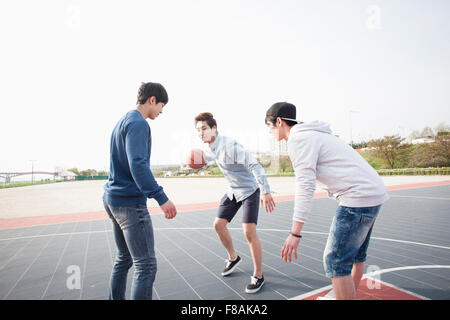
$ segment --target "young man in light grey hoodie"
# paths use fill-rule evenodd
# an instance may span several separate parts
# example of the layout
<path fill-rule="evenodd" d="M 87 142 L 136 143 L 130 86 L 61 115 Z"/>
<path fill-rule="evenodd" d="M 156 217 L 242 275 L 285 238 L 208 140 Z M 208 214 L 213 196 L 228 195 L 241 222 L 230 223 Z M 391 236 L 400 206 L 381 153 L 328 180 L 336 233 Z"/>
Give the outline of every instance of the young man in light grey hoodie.
<path fill-rule="evenodd" d="M 316 121 L 304 123 L 296 121 L 296 107 L 288 102 L 279 102 L 271 106 L 267 111 L 265 122 L 273 136 L 279 141 L 286 140 L 289 154 L 295 173 L 296 180 L 295 201 L 292 227 L 290 234 L 283 245 L 281 255 L 285 262 L 292 262 L 292 252 L 297 260 L 297 250 L 301 236 L 301 231 L 311 209 L 316 179 L 327 187 L 329 195 L 334 197 L 339 203 L 338 207 L 331 226 L 327 243 L 323 257 L 324 268 L 327 276 L 331 278 L 333 289 L 336 299 L 354 299 L 360 281 L 364 272 L 364 263 L 372 229 L 381 205 L 389 199 L 383 182 L 377 173 L 359 154 L 343 141 L 332 134 L 330 127 L 327 123 Z"/>
<path fill-rule="evenodd" d="M 214 160 L 223 173 L 229 184 L 229 188 L 221 200 L 214 226 L 217 234 L 228 254 L 229 258 L 221 276 L 228 276 L 235 270 L 242 260 L 235 250 L 232 239 L 227 226 L 233 219 L 238 211 L 242 206 L 242 223 L 244 234 L 248 242 L 254 266 L 254 270 L 250 284 L 245 288 L 245 293 L 256 293 L 261 289 L 265 281 L 262 271 L 262 247 L 256 231 L 260 204 L 264 204 L 266 212 L 272 212 L 276 204 L 271 195 L 270 187 L 264 170 L 252 155 L 240 144 L 235 140 L 218 133 L 216 121 L 211 113 L 205 112 L 195 117 L 195 125 L 200 139 L 209 146 L 205 149 L 207 160 Z"/>

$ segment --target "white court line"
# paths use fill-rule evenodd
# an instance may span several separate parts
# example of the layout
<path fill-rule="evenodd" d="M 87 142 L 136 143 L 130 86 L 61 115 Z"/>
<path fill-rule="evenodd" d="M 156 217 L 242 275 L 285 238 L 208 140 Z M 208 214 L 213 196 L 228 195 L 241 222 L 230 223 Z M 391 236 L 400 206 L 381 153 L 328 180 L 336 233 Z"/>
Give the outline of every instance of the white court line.
<path fill-rule="evenodd" d="M 15 254 L 11 257 L 1 266 L 0 267 L 0 271 L 1 271 L 12 261 L 20 254 L 21 254 L 24 249 L 30 245 L 30 244 L 33 240 L 33 238 L 31 238 L 25 245 L 15 252 Z M 17 239 L 28 239 L 30 238 L 26 236 L 24 237 L 20 237 Z M 44 229 L 39 232 L 42 232 L 46 229 Z M 50 234 L 46 236 L 51 236 L 51 234 Z M 39 237 L 39 234 L 38 236 L 35 237 Z"/>
<path fill-rule="evenodd" d="M 404 289 L 400 288 L 389 283 L 384 282 L 374 277 L 375 276 L 386 273 L 406 270 L 429 269 L 450 269 L 450 265 L 419 265 L 417 266 L 407 266 L 391 268 L 373 271 L 374 272 L 367 273 L 362 276 L 362 280 L 365 279 L 370 279 L 379 282 L 383 284 L 417 297 L 426 300 L 430 299 Z M 300 300 L 317 294 L 332 289 L 332 284 L 324 287 L 290 298 L 290 300 Z"/>
<path fill-rule="evenodd" d="M 0 239 L 0 241 L 8 241 L 13 240 L 28 239 L 39 238 L 53 236 L 60 236 L 79 235 L 84 234 L 99 233 L 112 232 L 112 230 L 105 230 L 101 231 L 84 231 L 69 233 L 49 234 L 40 235 L 30 236 L 16 237 L 12 238 L 8 238 Z"/>
<path fill-rule="evenodd" d="M 376 256 L 372 251 L 371 257 L 374 258 L 381 260 L 386 262 L 387 265 L 391 264 L 396 265 L 400 265 L 394 261 L 382 258 L 383 257 L 385 252 L 388 253 L 388 251 L 376 249 L 375 248 L 371 250 L 375 250 L 380 251 L 381 256 Z M 444 289 L 440 287 L 436 287 L 430 284 L 428 284 L 419 280 L 402 275 L 399 275 L 399 276 L 408 280 L 408 281 L 412 281 L 416 282 L 433 287 L 439 290 L 444 290 Z M 430 261 L 424 261 L 419 259 L 413 258 L 411 259 L 417 260 L 419 264 L 422 263 L 427 263 Z M 320 243 L 317 241 L 312 239 L 308 239 L 311 241 L 315 243 Z M 422 270 L 422 272 L 430 274 L 431 273 L 425 270 Z M 313 257 L 311 257 L 315 260 L 320 262 L 322 261 Z M 412 246 L 407 246 L 412 248 L 417 250 L 418 249 Z M 395 248 L 395 245 L 389 245 L 393 248 Z M 404 256 L 398 255 L 405 258 L 409 258 L 406 256 Z M 438 275 L 434 275 L 437 277 L 444 278 Z M 316 250 L 315 248 L 306 246 L 307 247 Z M 447 280 L 447 277 L 443 279 Z M 304 252 L 303 255 L 305 255 Z"/>
<path fill-rule="evenodd" d="M 407 266 L 391 268 L 386 269 L 378 270 L 365 274 L 364 276 L 369 277 L 371 277 L 385 273 L 399 271 L 407 270 L 424 269 L 450 269 L 450 265 L 419 265 L 417 266 Z"/>
<path fill-rule="evenodd" d="M 41 249 L 38 254 L 29 265 L 26 269 L 16 281 L 12 287 L 10 289 L 6 295 L 3 299 L 4 300 L 6 300 L 14 290 L 17 286 L 20 281 L 22 280 L 26 273 L 30 270 L 33 265 L 38 259 L 41 255 L 43 251 L 47 248 L 50 243 L 52 239 L 51 237 L 47 242 L 45 246 L 41 247 Z M 60 226 L 57 228 L 59 229 L 62 227 Z"/>
<path fill-rule="evenodd" d="M 64 246 L 64 248 L 59 257 L 58 261 L 56 265 L 53 273 L 50 280 L 48 282 L 46 288 L 43 293 L 41 297 L 41 300 L 43 300 L 46 295 L 49 288 L 53 281 L 55 275 L 61 262 L 64 255 L 68 246 L 68 245 L 72 238 L 72 234 L 74 233 L 71 233 L 71 235 L 69 239 L 67 241 Z M 73 228 L 73 230 L 75 230 L 79 224 L 78 221 Z"/>
<path fill-rule="evenodd" d="M 186 279 L 178 270 L 170 261 L 160 250 L 156 249 L 156 250 L 168 263 L 174 270 L 183 280 L 197 296 L 202 300 L 204 300 L 198 293 L 191 285 Z M 155 290 L 156 292 L 156 289 Z"/>
<path fill-rule="evenodd" d="M 371 239 L 373 239 L 387 241 L 402 243 L 418 245 L 424 246 L 433 247 L 437 248 L 450 250 L 450 247 L 443 246 L 431 244 L 424 243 L 418 242 L 408 241 L 404 240 L 392 239 L 387 238 L 371 237 Z"/>
<path fill-rule="evenodd" d="M 39 238 L 43 237 L 54 236 L 61 236 L 85 234 L 99 233 L 112 232 L 112 230 L 102 230 L 100 231 L 88 231 L 72 233 L 50 234 L 43 235 L 29 236 L 9 238 L 0 239 L 0 241 L 5 241 L 25 239 Z M 371 239 L 394 242 L 409 244 L 425 246 L 443 249 L 450 250 L 450 247 L 418 242 L 396 239 L 385 238 L 377 237 L 371 237 Z M 164 230 L 213 230 L 213 227 L 172 227 L 167 228 L 154 228 L 155 231 Z M 257 229 L 257 231 L 290 232 L 290 230 L 284 229 Z M 315 234 L 328 235 L 328 232 L 322 232 L 302 231 L 302 233 L 309 234 Z M 242 230 L 242 228 L 227 228 L 230 230 Z"/>
<path fill-rule="evenodd" d="M 309 288 L 313 288 L 312 287 L 296 279 L 291 277 L 288 275 L 265 263 L 262 263 L 262 266 L 264 266 L 275 271 L 276 272 L 290 279 L 299 283 L 300 284 Z M 193 239 L 186 236 L 187 237 L 192 241 L 196 243 L 200 246 L 206 249 L 211 252 L 216 256 L 219 258 L 221 258 L 221 257 L 208 248 L 205 247 Z M 249 260 L 253 259 L 248 255 L 242 252 L 241 251 L 241 255 L 244 257 L 249 258 Z M 284 298 L 287 299 L 287 297 L 277 291 L 272 289 L 275 292 L 280 295 Z M 237 241 L 244 243 L 245 242 L 237 238 Z M 211 237 L 205 236 L 207 238 L 211 239 Z"/>
<path fill-rule="evenodd" d="M 198 245 L 199 246 L 207 250 L 217 257 L 217 258 L 221 259 L 223 258 L 210 249 L 204 246 L 198 242 L 188 236 L 184 234 L 182 235 Z M 272 289 L 275 292 L 284 298 L 287 299 L 287 297 L 277 291 Z M 252 258 L 244 253 L 241 253 L 243 257 L 246 257 L 251 259 Z M 244 270 L 239 267 L 237 267 L 238 270 L 242 271 Z M 275 269 L 273 269 L 276 271 L 279 271 Z M 265 265 L 264 262 L 263 265 Z M 269 266 L 268 266 L 269 268 L 271 267 Z M 210 238 L 209 236 L 208 238 Z M 227 259 L 226 261 L 228 261 Z"/>
<path fill-rule="evenodd" d="M 432 300 L 428 298 L 410 291 L 408 290 L 403 289 L 390 283 L 385 282 L 378 279 L 365 276 L 361 280 L 366 279 L 364 280 L 370 279 L 374 281 L 376 281 L 386 286 L 388 286 L 400 291 L 402 291 L 406 293 L 416 297 L 423 300 Z"/>
<path fill-rule="evenodd" d="M 385 238 L 375 237 L 371 237 L 371 239 L 381 240 L 386 241 L 396 242 L 410 244 L 426 246 L 450 250 L 450 247 L 437 245 L 411 241 L 395 239 Z M 259 231 L 266 231 L 285 232 L 290 232 L 290 230 L 272 229 L 256 229 Z M 302 233 L 317 234 L 328 235 L 328 233 L 322 232 L 314 232 L 302 231 Z M 234 229 L 238 229 L 240 228 L 236 228 Z"/>
<path fill-rule="evenodd" d="M 113 268 L 114 264 L 114 257 L 111 244 L 110 245 L 110 240 L 108 236 L 109 235 L 106 235 L 106 239 L 108 244 L 109 255 L 111 258 L 111 265 Z M 110 231 L 107 228 L 106 224 L 106 220 L 103 221 L 105 221 L 104 224 L 104 231 L 106 232 Z"/>
<path fill-rule="evenodd" d="M 450 250 L 450 247 L 443 246 L 418 242 L 409 241 L 405 240 L 394 239 L 386 238 L 375 237 L 371 237 L 371 239 L 381 240 L 386 241 L 396 242 L 410 244 L 426 246 Z M 258 231 L 266 231 L 285 232 L 290 232 L 290 230 L 270 229 L 258 229 Z M 328 235 L 328 233 L 322 232 L 314 232 L 302 231 L 302 233 L 317 234 Z"/>
<path fill-rule="evenodd" d="M 87 241 L 83 267 L 81 279 L 81 285 L 79 299 L 81 300 L 83 295 L 83 291 L 86 286 L 85 287 L 86 269 L 88 257 L 89 245 L 90 239 L 92 232 L 90 231 L 88 233 L 88 237 Z M 90 230 L 92 229 L 92 223 L 90 223 Z"/>
<path fill-rule="evenodd" d="M 421 196 L 415 196 L 397 195 L 390 195 L 390 197 L 408 198 L 426 199 L 435 200 L 445 200 L 450 201 L 450 198 L 433 197 Z"/>
<path fill-rule="evenodd" d="M 168 240 L 187 255 L 198 264 L 211 274 L 222 283 L 230 289 L 236 294 L 243 300 L 245 300 L 246 299 L 235 290 L 231 287 L 224 281 L 220 278 L 207 267 L 204 265 L 194 257 L 188 252 L 184 249 L 178 245 L 178 244 L 168 237 L 164 235 L 166 238 Z M 161 228 L 164 229 L 166 228 Z"/>
<path fill-rule="evenodd" d="M 327 285 L 329 286 L 322 287 L 300 295 L 291 298 L 288 300 L 302 300 L 310 296 L 312 296 L 326 291 L 332 289 L 332 285 Z"/>

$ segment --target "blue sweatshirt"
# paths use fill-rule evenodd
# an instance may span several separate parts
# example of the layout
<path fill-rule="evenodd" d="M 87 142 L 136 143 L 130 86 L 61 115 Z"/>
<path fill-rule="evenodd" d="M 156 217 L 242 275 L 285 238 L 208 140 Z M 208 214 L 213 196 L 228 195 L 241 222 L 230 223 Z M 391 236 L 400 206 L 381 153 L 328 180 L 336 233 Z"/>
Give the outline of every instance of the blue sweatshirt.
<path fill-rule="evenodd" d="M 110 146 L 110 173 L 108 182 L 104 186 L 105 193 L 103 198 L 109 205 L 119 207 L 130 206 L 138 204 L 146 204 L 148 198 L 154 198 L 160 206 L 169 200 L 164 192 L 162 187 L 158 185 L 150 169 L 151 139 L 151 134 L 150 127 L 138 110 L 132 110 L 125 115 L 117 124 L 112 132 Z"/>

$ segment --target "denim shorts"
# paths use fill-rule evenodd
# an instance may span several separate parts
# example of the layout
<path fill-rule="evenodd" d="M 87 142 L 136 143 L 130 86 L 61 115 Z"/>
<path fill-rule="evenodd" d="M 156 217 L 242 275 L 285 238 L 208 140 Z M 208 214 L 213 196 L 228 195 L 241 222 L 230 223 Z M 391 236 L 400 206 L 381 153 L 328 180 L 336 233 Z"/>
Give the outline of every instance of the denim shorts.
<path fill-rule="evenodd" d="M 367 251 L 373 226 L 381 206 L 357 208 L 341 206 L 338 207 L 332 223 L 330 229 L 329 235 L 323 257 L 324 268 L 327 277 L 340 277 L 350 275 L 354 263 L 364 262 L 366 259 Z"/>
<path fill-rule="evenodd" d="M 220 218 L 225 219 L 230 223 L 242 205 L 243 209 L 242 223 L 253 223 L 257 224 L 259 209 L 260 195 L 260 191 L 258 188 L 252 195 L 245 199 L 241 201 L 237 202 L 234 196 L 232 201 L 229 199 L 227 194 L 225 194 L 221 201 L 218 211 L 217 217 Z"/>

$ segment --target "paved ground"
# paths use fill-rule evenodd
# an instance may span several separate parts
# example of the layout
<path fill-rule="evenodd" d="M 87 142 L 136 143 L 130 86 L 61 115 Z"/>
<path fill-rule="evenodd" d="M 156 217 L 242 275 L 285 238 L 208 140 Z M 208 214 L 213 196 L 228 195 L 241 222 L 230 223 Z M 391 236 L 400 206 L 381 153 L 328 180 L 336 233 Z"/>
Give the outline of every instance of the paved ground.
<path fill-rule="evenodd" d="M 0 219 L 6 219 L 24 217 L 32 217 L 65 214 L 73 214 L 103 211 L 102 198 L 104 181 L 75 181 L 70 182 L 5 189 L 0 189 Z M 225 178 L 158 178 L 158 183 L 163 186 L 170 199 L 177 205 L 183 205 L 215 202 L 220 200 L 227 186 Z M 414 183 L 424 183 L 444 181 L 450 180 L 450 176 L 383 176 L 382 178 L 386 186 L 402 185 Z M 275 197 L 289 196 L 294 194 L 294 177 L 268 177 L 269 183 Z M 148 207 L 157 207 L 157 203 L 153 200 L 148 200 Z M 324 191 L 318 183 L 316 193 L 320 193 Z"/>
<path fill-rule="evenodd" d="M 239 214 L 230 226 L 235 245 L 244 262 L 231 277 L 221 278 L 220 273 L 224 266 L 225 253 L 211 227 L 215 214 L 215 209 L 180 213 L 174 220 L 168 221 L 161 215 L 152 215 L 158 262 L 158 271 L 154 289 L 154 299 L 168 300 L 181 299 L 206 299 L 210 300 L 237 299 L 270 299 L 274 300 L 295 298 L 329 285 L 329 279 L 323 275 L 322 254 L 332 217 L 337 205 L 335 201 L 327 198 L 314 199 L 314 206 L 309 221 L 304 228 L 304 237 L 301 242 L 299 260 L 287 265 L 280 258 L 280 250 L 290 228 L 293 201 L 278 202 L 276 212 L 268 214 L 261 210 L 259 224 L 259 234 L 264 250 L 263 267 L 267 283 L 258 294 L 250 295 L 243 293 L 252 271 L 252 266 L 248 246 L 242 233 Z M 0 299 L 106 299 L 110 272 L 115 254 L 114 244 L 109 219 L 98 219 L 0 230 Z M 392 198 L 383 208 L 375 225 L 367 263 L 373 271 L 378 271 L 377 279 L 422 298 L 433 299 L 450 299 L 450 217 L 450 184 L 438 186 L 388 191 Z"/>

